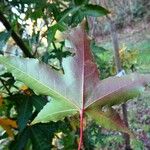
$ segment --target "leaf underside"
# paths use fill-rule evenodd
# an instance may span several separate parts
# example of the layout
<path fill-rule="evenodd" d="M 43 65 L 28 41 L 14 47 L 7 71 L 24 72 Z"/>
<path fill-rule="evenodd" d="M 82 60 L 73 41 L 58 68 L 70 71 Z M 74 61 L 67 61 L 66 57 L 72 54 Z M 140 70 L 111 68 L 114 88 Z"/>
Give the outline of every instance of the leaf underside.
<path fill-rule="evenodd" d="M 134 137 L 133 133 L 127 128 L 124 122 L 119 115 L 114 109 L 110 107 L 109 109 L 108 107 L 108 110 L 104 112 L 100 110 L 96 109 L 93 109 L 89 110 L 86 112 L 89 117 L 96 121 L 96 123 L 100 124 L 103 127 L 107 129 L 114 130 L 115 130 L 126 133 L 133 137 Z"/>
<path fill-rule="evenodd" d="M 36 119 L 31 123 L 34 124 L 35 124 L 40 122 L 45 123 L 50 121 L 51 120 L 55 122 L 59 120 L 61 120 L 65 118 L 63 117 L 70 116 L 71 116 L 77 113 L 77 110 L 73 107 L 70 106 L 70 104 L 69 106 L 67 102 L 63 102 L 55 100 L 52 100 L 46 104 L 42 110 L 37 116 Z"/>
<path fill-rule="evenodd" d="M 64 59 L 62 63 L 64 70 L 65 74 L 63 75 L 50 68 L 49 66 L 34 59 L 9 57 L 0 56 L 0 63 L 4 65 L 17 79 L 23 82 L 37 93 L 40 94 L 52 96 L 52 100 L 48 103 L 43 108 L 35 119 L 32 124 L 40 122 L 57 121 L 64 118 L 64 117 L 73 115 L 78 112 L 82 110 L 87 111 L 89 116 L 93 116 L 97 115 L 96 120 L 100 117 L 105 119 L 100 119 L 108 121 L 96 121 L 105 126 L 109 127 L 114 121 L 114 129 L 118 129 L 119 122 L 114 119 L 111 119 L 106 113 L 102 113 L 101 108 L 104 106 L 111 106 L 119 104 L 133 98 L 143 91 L 145 85 L 150 82 L 150 75 L 141 75 L 137 74 L 127 75 L 123 77 L 112 77 L 99 81 L 99 72 L 94 60 L 92 54 L 90 50 L 90 42 L 84 28 L 83 23 L 81 25 L 75 28 L 68 33 L 66 37 L 70 42 L 72 46 L 71 52 L 75 54 L 73 57 L 68 57 Z M 125 132 L 124 126 L 120 126 L 121 130 Z"/>

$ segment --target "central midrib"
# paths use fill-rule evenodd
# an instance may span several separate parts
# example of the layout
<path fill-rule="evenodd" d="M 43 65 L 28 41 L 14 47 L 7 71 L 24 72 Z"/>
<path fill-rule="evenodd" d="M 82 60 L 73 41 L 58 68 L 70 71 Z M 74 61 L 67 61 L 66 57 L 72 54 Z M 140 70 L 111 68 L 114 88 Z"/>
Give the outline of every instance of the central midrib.
<path fill-rule="evenodd" d="M 84 105 L 85 99 L 84 95 L 85 89 L 85 50 L 86 46 L 85 35 L 85 31 L 82 33 L 84 34 L 83 37 L 83 64 L 82 65 L 83 69 L 81 70 L 83 70 L 82 75 L 82 105 L 81 109 L 84 110 Z"/>

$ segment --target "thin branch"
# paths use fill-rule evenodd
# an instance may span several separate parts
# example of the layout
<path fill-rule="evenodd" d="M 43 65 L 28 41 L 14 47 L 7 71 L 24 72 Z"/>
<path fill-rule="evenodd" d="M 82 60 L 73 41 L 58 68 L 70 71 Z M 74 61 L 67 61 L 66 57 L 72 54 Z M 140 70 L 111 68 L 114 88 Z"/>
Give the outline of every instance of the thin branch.
<path fill-rule="evenodd" d="M 118 73 L 122 70 L 122 66 L 120 57 L 119 52 L 119 44 L 117 32 L 116 26 L 113 20 L 108 16 L 107 17 L 108 21 L 110 25 L 110 30 L 112 38 L 112 40 L 114 47 L 114 55 L 116 67 L 116 69 Z M 123 119 L 126 126 L 127 127 L 129 127 L 128 122 L 127 106 L 127 104 L 125 103 L 121 105 L 123 114 Z M 126 150 L 131 150 L 130 141 L 130 136 L 128 134 L 124 133 L 125 143 L 126 144 L 125 147 Z"/>
<path fill-rule="evenodd" d="M 1 11 L 0 12 L 0 20 L 3 24 L 7 30 L 7 31 L 11 31 L 11 35 L 14 40 L 16 43 L 18 45 L 25 55 L 27 57 L 33 58 L 33 55 L 32 55 L 27 47 L 22 40 L 12 28 L 10 24 L 5 17 Z"/>
<path fill-rule="evenodd" d="M 9 89 L 5 83 L 5 81 L 4 80 L 0 78 L 0 80 L 2 84 L 10 96 L 11 94 L 12 96 L 12 94 Z"/>

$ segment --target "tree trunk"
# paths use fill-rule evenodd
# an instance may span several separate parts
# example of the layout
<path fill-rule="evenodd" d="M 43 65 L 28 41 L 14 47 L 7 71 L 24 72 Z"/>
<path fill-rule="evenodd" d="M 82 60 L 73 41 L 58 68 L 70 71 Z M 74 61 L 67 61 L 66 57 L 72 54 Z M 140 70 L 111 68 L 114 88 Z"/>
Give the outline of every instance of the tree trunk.
<path fill-rule="evenodd" d="M 122 70 L 121 62 L 119 54 L 119 46 L 118 37 L 115 24 L 113 20 L 108 16 L 107 17 L 108 21 L 110 25 L 110 30 L 112 38 L 112 40 L 114 48 L 114 56 L 116 67 L 116 69 L 118 73 Z M 125 102 L 123 105 L 122 103 L 122 109 L 124 122 L 127 127 L 128 127 L 128 123 L 127 110 L 127 106 Z M 125 150 L 131 150 L 130 141 L 130 136 L 128 134 L 124 133 L 125 145 Z"/>
<path fill-rule="evenodd" d="M 108 16 L 107 15 L 107 19 L 110 25 L 110 30 L 113 44 L 114 48 L 114 57 L 116 66 L 116 70 L 118 73 L 122 70 L 121 59 L 120 61 L 119 50 L 119 45 L 117 32 L 115 22 Z M 122 107 L 123 119 L 125 124 L 128 128 L 128 123 L 127 110 L 127 106 L 125 102 L 123 105 L 122 103 Z M 124 133 L 125 145 L 125 150 L 131 150 L 130 141 L 130 136 L 128 134 Z M 101 1 L 104 6 L 106 7 L 108 6 L 108 2 L 107 4 L 108 1 L 106 3 L 106 0 L 103 0 Z M 100 4 L 100 0 L 96 0 L 96 4 Z"/>

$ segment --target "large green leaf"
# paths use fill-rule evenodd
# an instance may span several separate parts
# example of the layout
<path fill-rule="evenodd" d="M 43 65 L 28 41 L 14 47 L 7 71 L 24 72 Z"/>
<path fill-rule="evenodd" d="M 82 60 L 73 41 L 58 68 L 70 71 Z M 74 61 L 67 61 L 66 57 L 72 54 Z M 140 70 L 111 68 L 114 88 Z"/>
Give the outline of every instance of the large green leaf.
<path fill-rule="evenodd" d="M 47 99 L 40 96 L 33 95 L 32 97 L 31 95 L 32 105 L 34 106 L 38 112 L 45 106 L 48 101 Z"/>
<path fill-rule="evenodd" d="M 55 135 L 55 133 L 57 133 L 61 131 L 64 131 L 66 134 L 67 128 L 66 122 L 63 122 L 59 121 L 56 123 L 52 122 L 50 123 L 42 124 L 38 124 L 28 127 L 30 132 L 30 138 L 32 143 L 33 149 L 34 150 L 49 150 L 53 148 L 52 143 L 52 141 Z"/>
<path fill-rule="evenodd" d="M 58 103 L 63 104 L 65 104 L 64 110 L 66 107 L 70 109 L 69 111 L 66 111 L 65 115 L 61 115 L 64 117 L 68 115 L 74 114 L 79 109 L 77 105 L 71 101 L 71 96 L 69 97 L 70 96 L 65 97 L 67 91 L 71 90 L 68 84 L 72 84 L 68 81 L 69 77 L 68 76 L 64 78 L 63 79 L 63 75 L 53 70 L 48 66 L 45 64 L 39 63 L 38 60 L 32 59 L 28 59 L 12 57 L 5 57 L 1 56 L 0 59 L 0 63 L 4 64 L 7 68 L 10 73 L 11 71 L 13 75 L 19 80 L 20 80 L 26 84 L 26 85 L 35 90 L 36 93 L 40 94 L 49 95 L 55 99 L 56 101 L 57 99 L 57 105 Z M 53 120 L 58 120 L 57 118 Z M 58 114 L 57 116 L 60 118 Z M 55 117 L 51 117 L 51 119 L 53 118 Z"/>
<path fill-rule="evenodd" d="M 51 140 L 49 136 L 50 132 L 49 131 L 50 126 L 49 126 L 45 124 L 45 126 L 44 124 L 42 128 L 42 125 L 37 125 L 30 128 L 31 140 L 33 145 L 33 149 L 36 150 L 49 150 L 51 149 L 51 145 L 50 140 Z M 54 134 L 52 133 L 51 133 L 52 135 Z"/>
<path fill-rule="evenodd" d="M 21 132 L 17 135 L 16 136 L 14 142 L 13 140 L 9 147 L 9 150 L 23 150 L 25 147 L 28 141 L 30 136 L 30 132 L 28 128 L 27 127 L 24 131 L 23 129 L 23 132 Z"/>
<path fill-rule="evenodd" d="M 19 104 L 17 107 L 18 116 L 17 120 L 20 132 L 21 131 L 26 127 L 26 126 L 32 114 L 32 112 L 33 108 L 31 100 L 29 96 L 25 97 L 26 96 L 22 96 L 18 97 L 18 99 L 19 102 L 17 103 Z"/>

